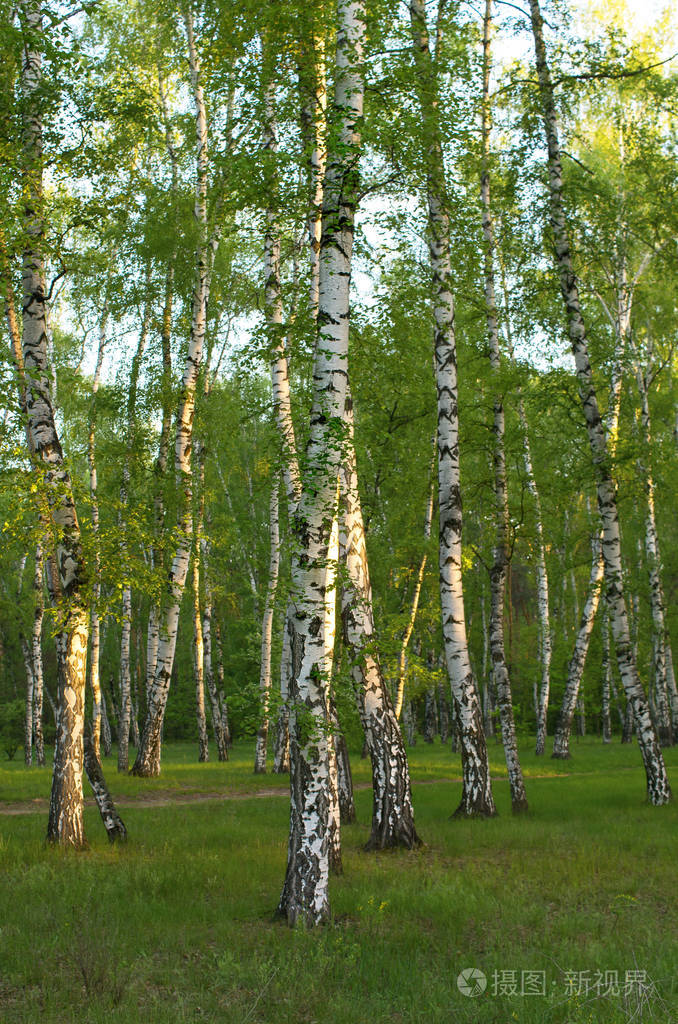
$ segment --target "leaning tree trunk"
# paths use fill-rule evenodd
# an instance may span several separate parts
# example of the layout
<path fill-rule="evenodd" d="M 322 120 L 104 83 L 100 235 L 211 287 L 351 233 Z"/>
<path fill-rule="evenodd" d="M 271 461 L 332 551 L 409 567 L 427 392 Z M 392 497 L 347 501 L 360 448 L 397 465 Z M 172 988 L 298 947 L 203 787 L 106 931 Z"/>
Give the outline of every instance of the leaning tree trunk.
<path fill-rule="evenodd" d="M 431 479 L 424 523 L 424 544 L 411 602 L 409 618 L 401 640 L 398 667 L 398 678 L 395 702 L 395 714 L 399 720 L 401 715 L 405 689 L 407 649 L 414 628 L 428 557 L 427 549 L 431 534 L 434 504 L 435 490 L 433 471 L 435 460 L 434 452 L 434 462 L 431 468 Z"/>
<path fill-rule="evenodd" d="M 646 774 L 648 799 L 655 805 L 667 803 L 672 796 L 661 750 L 638 675 L 632 648 L 624 591 L 621 545 L 616 492 L 589 356 L 585 325 L 581 310 L 578 285 L 573 269 L 562 195 L 562 169 L 556 109 L 543 36 L 543 23 L 538 0 L 530 0 L 530 7 L 543 116 L 548 152 L 549 189 L 551 206 L 551 221 L 562 294 L 566 309 L 569 332 L 596 478 L 598 502 L 603 536 L 602 544 L 607 598 L 621 679 L 628 699 L 632 705 Z"/>
<path fill-rule="evenodd" d="M 93 790 L 103 823 L 110 842 L 127 840 L 127 830 L 116 809 L 104 777 L 99 757 L 96 752 L 92 735 L 88 730 L 84 738 L 84 764 L 88 780 Z"/>
<path fill-rule="evenodd" d="M 47 838 L 62 845 L 79 848 L 84 845 L 82 784 L 84 708 L 88 630 L 88 611 L 83 595 L 84 560 L 70 477 L 66 468 L 56 425 L 50 389 L 51 370 L 47 359 L 47 315 L 44 285 L 42 172 L 43 166 L 43 130 L 41 117 L 42 55 L 36 47 L 42 43 L 42 18 L 40 9 L 28 0 L 22 0 L 21 5 L 29 33 L 21 67 L 21 88 L 23 99 L 22 140 L 25 249 L 23 256 L 23 328 L 22 351 L 27 422 L 35 470 L 49 507 L 50 529 L 54 541 L 61 595 L 57 618 L 63 652 L 58 690 L 58 720 Z"/>
<path fill-rule="evenodd" d="M 352 774 L 347 743 L 339 722 L 334 699 L 330 696 L 330 715 L 336 752 L 337 764 L 338 796 L 341 824 L 352 824 L 356 819 Z"/>
<path fill-rule="evenodd" d="M 280 563 L 279 498 L 279 481 L 276 473 L 272 486 L 269 509 L 269 524 L 270 546 L 269 575 L 262 628 L 260 682 L 260 723 L 257 735 L 254 770 L 257 774 L 266 772 L 270 707 L 272 631 Z"/>
<path fill-rule="evenodd" d="M 439 566 L 443 629 L 446 660 L 454 702 L 458 708 L 461 735 L 463 784 L 462 799 L 455 815 L 491 815 L 495 813 L 480 702 L 469 659 L 463 598 L 461 566 L 461 499 L 459 469 L 456 347 L 450 245 L 450 220 L 446 205 L 446 184 L 440 135 L 434 70 L 429 47 L 425 7 L 422 0 L 410 0 L 410 15 L 418 94 L 425 136 L 424 151 L 427 169 L 427 187 L 430 264 L 433 278 L 435 329 L 435 363 L 438 406 Z"/>
<path fill-rule="evenodd" d="M 360 142 L 359 127 L 363 101 L 362 49 L 366 28 L 362 0 L 338 0 L 335 97 L 336 139 L 329 153 L 323 205 L 323 224 L 320 259 L 318 337 L 313 380 L 313 403 L 306 463 L 310 485 L 304 486 L 295 516 L 295 548 L 292 555 L 292 612 L 289 621 L 292 661 L 290 684 L 290 830 L 287 871 L 278 910 L 292 926 L 299 922 L 312 927 L 329 918 L 329 750 L 327 727 L 329 713 L 327 685 L 317 670 L 324 664 L 326 556 L 329 544 L 341 450 L 335 439 L 341 437 L 346 387 L 346 360 L 348 352 L 349 290 Z"/>
<path fill-rule="evenodd" d="M 603 560 L 600 556 L 601 538 L 595 538 L 593 542 L 593 557 L 586 601 L 582 615 L 573 653 L 568 668 L 567 680 L 561 709 L 554 735 L 552 758 L 565 759 L 570 757 L 569 742 L 579 694 L 579 689 L 600 598 L 604 572 Z"/>
<path fill-rule="evenodd" d="M 345 410 L 346 442 L 340 478 L 342 509 L 340 545 L 347 578 L 343 586 L 341 611 L 343 636 L 372 769 L 373 805 L 371 834 L 366 848 L 377 849 L 399 846 L 414 847 L 420 842 L 415 829 L 408 762 L 403 739 L 375 650 L 373 608 L 363 520 L 359 494 L 353 433 L 353 412 L 350 392 L 346 394 Z"/>
<path fill-rule="evenodd" d="M 525 811 L 528 807 L 517 747 L 511 687 L 504 644 L 504 625 L 506 581 L 509 558 L 509 513 L 505 445 L 505 419 L 501 381 L 501 362 L 494 279 L 495 237 L 490 195 L 489 152 L 491 117 L 489 93 L 490 67 L 491 0 L 486 0 L 483 40 L 482 164 L 481 191 L 483 214 L 485 299 L 491 375 L 494 387 L 493 418 L 494 449 L 493 453 L 495 508 L 495 541 L 491 573 L 490 642 L 494 682 L 496 687 L 507 767 L 511 791 L 512 809 L 514 813 Z"/>
<path fill-rule="evenodd" d="M 191 331 L 185 363 L 180 401 L 177 417 L 175 448 L 175 466 L 179 495 L 177 524 L 179 540 L 169 572 L 168 593 L 159 614 L 158 644 L 155 656 L 155 674 L 149 690 L 147 714 L 140 745 L 132 772 L 139 776 L 157 776 L 160 772 L 162 728 L 174 659 L 180 607 L 189 567 L 193 535 L 191 454 L 196 391 L 205 335 L 210 249 L 207 228 L 207 178 L 208 166 L 207 145 L 208 133 L 200 64 L 194 40 L 192 15 L 187 9 L 185 17 L 196 116 L 197 162 L 195 213 L 199 235 L 196 260 Z"/>

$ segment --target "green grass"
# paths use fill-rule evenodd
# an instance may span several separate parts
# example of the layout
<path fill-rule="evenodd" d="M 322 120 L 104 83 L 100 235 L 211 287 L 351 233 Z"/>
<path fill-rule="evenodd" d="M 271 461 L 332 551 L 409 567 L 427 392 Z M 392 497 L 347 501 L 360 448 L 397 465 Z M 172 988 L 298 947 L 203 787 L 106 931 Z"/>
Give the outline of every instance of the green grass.
<path fill-rule="evenodd" d="M 458 760 L 442 747 L 419 744 L 410 753 L 414 780 L 431 784 L 414 786 L 417 826 L 427 846 L 418 852 L 364 854 L 372 798 L 368 788 L 357 791 L 358 823 L 343 830 L 344 876 L 332 880 L 333 924 L 313 932 L 292 931 L 272 919 L 285 869 L 288 806 L 286 778 L 252 776 L 252 744 L 238 745 L 229 764 L 196 765 L 192 745 L 168 745 L 158 781 L 119 777 L 109 760 L 107 773 L 114 794 L 130 804 L 122 812 L 131 836 L 126 847 L 109 847 L 94 807 L 85 811 L 90 850 L 76 855 L 45 847 L 46 812 L 0 818 L 0 1022 L 166 1023 L 211 1021 L 245 1024 L 358 1024 L 365 1022 L 484 1022 L 500 1024 L 673 1021 L 678 1008 L 676 876 L 676 805 L 654 809 L 644 803 L 644 778 L 637 747 L 604 746 L 592 738 L 573 747 L 574 758 L 567 763 L 535 758 L 527 741 L 521 752 L 532 812 L 524 818 L 512 819 L 505 777 L 494 784 L 500 816 L 490 821 L 450 821 L 459 798 L 458 776 Z M 657 989 L 639 1000 L 637 991 L 601 997 L 566 994 L 566 971 L 617 971 L 623 988 L 625 971 L 645 970 Z M 50 772 L 5 761 L 0 767 L 0 795 L 11 802 L 48 796 Z M 148 794 L 245 793 L 279 788 L 281 795 L 146 807 L 131 802 Z M 515 971 L 519 989 L 522 971 L 544 971 L 548 996 L 493 994 L 493 972 Z M 476 1000 L 465 997 L 457 989 L 456 976 L 465 967 L 480 967 L 488 977 L 488 990 Z M 506 776 L 500 749 L 491 742 L 493 775 Z M 368 766 L 353 755 L 355 782 L 369 782 Z M 665 752 L 674 784 L 678 788 L 678 749 Z"/>

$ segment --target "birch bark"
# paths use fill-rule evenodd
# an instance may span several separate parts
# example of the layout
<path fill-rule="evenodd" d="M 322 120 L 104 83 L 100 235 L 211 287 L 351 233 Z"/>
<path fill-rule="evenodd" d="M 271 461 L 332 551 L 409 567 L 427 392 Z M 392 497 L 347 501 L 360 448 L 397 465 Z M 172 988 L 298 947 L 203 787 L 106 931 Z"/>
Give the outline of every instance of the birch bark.
<path fill-rule="evenodd" d="M 320 257 L 318 337 L 313 380 L 313 403 L 307 454 L 308 482 L 303 489 L 294 519 L 296 546 L 292 558 L 292 614 L 288 622 L 292 652 L 290 736 L 290 835 L 286 876 L 278 910 L 292 926 L 298 922 L 313 926 L 327 919 L 330 913 L 328 888 L 330 794 L 329 790 L 328 695 L 322 672 L 325 653 L 326 573 L 325 564 L 332 525 L 337 476 L 341 462 L 349 318 L 349 290 L 360 141 L 359 127 L 363 102 L 362 50 L 366 27 L 364 7 L 360 0 L 337 0 L 337 23 L 335 105 L 337 136 L 329 153 L 324 195 Z"/>
<path fill-rule="evenodd" d="M 202 541 L 203 551 L 203 560 L 205 583 L 205 600 L 202 623 L 203 641 L 203 662 L 204 676 L 210 701 L 213 728 L 217 750 L 218 761 L 223 762 L 228 761 L 228 743 L 224 727 L 222 707 L 215 679 L 212 651 L 212 622 L 213 610 L 211 589 L 209 580 L 208 559 L 209 545 L 204 537 Z"/>
<path fill-rule="evenodd" d="M 118 771 L 127 772 L 129 765 L 129 742 L 131 703 L 131 675 L 130 660 L 132 617 L 132 593 L 127 536 L 127 512 L 131 479 L 131 463 L 137 440 L 137 415 L 136 408 L 139 376 L 148 338 L 151 311 L 149 294 L 146 304 L 137 346 L 131 367 L 126 414 L 126 442 L 120 491 L 120 508 L 119 525 L 122 549 L 121 556 L 125 577 L 122 595 L 122 611 L 120 665 L 120 708 L 118 722 Z M 149 274 L 146 278 L 146 289 L 150 289 Z"/>
<path fill-rule="evenodd" d="M 158 776 L 160 768 L 162 728 L 175 652 L 180 605 L 188 573 L 193 535 L 191 453 L 196 392 L 205 336 L 207 291 L 211 247 L 207 229 L 208 131 L 200 62 L 195 42 L 192 13 L 187 9 L 184 14 L 196 119 L 197 163 L 195 211 L 199 232 L 196 260 L 191 333 L 185 363 L 176 429 L 175 448 L 175 469 L 179 491 L 178 532 L 179 538 L 169 574 L 167 599 L 160 611 L 157 652 L 155 656 L 155 673 L 148 695 L 148 710 L 140 745 L 132 773 L 141 776 Z"/>
<path fill-rule="evenodd" d="M 371 834 L 366 849 L 380 849 L 398 846 L 415 847 L 420 841 L 415 828 L 409 771 L 403 739 L 384 679 L 376 651 L 372 599 L 363 520 L 359 494 L 353 433 L 353 409 L 351 396 L 347 386 L 344 419 L 347 435 L 340 476 L 342 508 L 340 536 L 340 560 L 345 562 L 347 579 L 343 588 L 341 610 L 343 636 L 351 667 L 351 673 L 372 768 L 373 806 Z"/>
<path fill-rule="evenodd" d="M 82 786 L 84 705 L 88 628 L 88 611 L 83 594 L 84 566 L 79 528 L 71 484 L 56 427 L 50 388 L 50 370 L 47 357 L 47 333 L 43 246 L 43 129 L 41 107 L 43 24 L 40 7 L 31 0 L 22 0 L 20 6 L 25 35 L 20 81 L 23 99 L 22 138 L 25 249 L 22 270 L 23 300 L 23 326 L 22 349 L 28 429 L 36 472 L 40 472 L 49 510 L 56 551 L 57 567 L 63 598 L 57 614 L 63 649 L 58 694 L 58 716 L 53 777 L 48 826 L 48 839 L 65 846 L 82 847 L 84 843 Z"/>
<path fill-rule="evenodd" d="M 530 7 L 542 109 L 548 152 L 549 190 L 551 205 L 551 221 L 562 294 L 566 309 L 569 333 L 596 476 L 598 503 L 603 535 L 602 543 L 607 597 L 620 674 L 627 697 L 632 705 L 646 774 L 648 800 L 655 805 L 665 804 L 671 799 L 671 792 L 661 751 L 639 678 L 633 653 L 625 600 L 616 491 L 589 358 L 586 330 L 580 306 L 578 285 L 573 269 L 562 195 L 562 169 L 557 117 L 543 34 L 543 23 L 538 0 L 530 0 Z"/>
<path fill-rule="evenodd" d="M 609 625 L 609 615 L 606 609 L 602 621 L 602 635 L 603 643 L 602 666 L 602 738 L 604 743 L 611 743 L 611 721 L 610 708 L 611 686 L 610 644 Z"/>
<path fill-rule="evenodd" d="M 417 72 L 416 85 L 425 135 L 430 260 L 433 282 L 435 329 L 435 360 L 438 403 L 439 570 L 446 661 L 453 696 L 459 712 L 462 749 L 463 792 L 460 805 L 455 813 L 463 815 L 490 815 L 495 814 L 480 703 L 468 656 L 461 570 L 461 499 L 459 471 L 456 347 L 450 247 L 450 223 L 446 205 L 445 175 L 437 114 L 437 89 L 429 45 L 424 0 L 410 0 L 410 18 L 415 66 Z"/>
<path fill-rule="evenodd" d="M 277 473 L 272 484 L 269 508 L 269 528 L 270 552 L 268 581 L 262 630 L 260 681 L 260 722 L 256 743 L 254 769 L 254 773 L 266 773 L 266 768 L 270 711 L 272 629 L 280 563 L 279 498 L 279 483 Z"/>
<path fill-rule="evenodd" d="M 401 717 L 405 688 L 407 649 L 414 628 L 428 557 L 427 547 L 431 534 L 435 493 L 434 472 L 436 444 L 430 474 L 431 482 L 427 504 L 424 525 L 424 549 L 420 562 L 411 602 L 409 618 L 401 642 L 398 667 L 398 678 L 394 711 L 397 719 Z"/>
<path fill-rule="evenodd" d="M 517 747 L 511 687 L 504 644 L 504 625 L 506 581 L 509 558 L 509 514 L 505 446 L 505 417 L 501 387 L 501 362 L 494 278 L 495 240 L 491 202 L 489 161 L 490 154 L 491 113 L 489 92 L 491 65 L 491 33 L 492 23 L 491 0 L 486 0 L 483 37 L 482 163 L 481 172 L 482 223 L 484 240 L 484 272 L 486 315 L 491 373 L 494 387 L 493 418 L 494 449 L 493 456 L 495 504 L 495 542 L 491 574 L 490 643 L 494 679 L 498 700 L 504 747 L 511 791 L 512 809 L 514 813 L 526 811 L 528 806 Z"/>
<path fill-rule="evenodd" d="M 552 641 L 549 605 L 549 582 L 546 561 L 546 549 L 542 515 L 541 500 L 534 471 L 527 415 L 522 393 L 519 389 L 518 398 L 518 412 L 523 438 L 523 462 L 528 490 L 533 499 L 535 515 L 537 594 L 539 624 L 539 655 L 541 678 L 538 690 L 537 710 L 537 736 L 535 754 L 540 755 L 544 753 L 550 692 L 550 675 L 552 652 Z M 515 366 L 513 343 L 511 333 L 508 293 L 503 263 L 500 256 L 505 311 L 506 309 L 506 326 L 509 358 Z"/>
<path fill-rule="evenodd" d="M 97 399 L 106 344 L 106 335 L 108 316 L 108 302 L 106 297 L 99 325 L 99 337 L 96 363 L 92 383 L 88 428 L 87 458 L 88 462 L 92 533 L 94 546 L 92 570 L 93 574 L 91 607 L 90 612 L 90 667 L 89 678 L 93 701 L 92 722 L 92 742 L 95 755 L 99 757 L 100 747 L 101 715 L 100 656 L 100 626 L 99 605 L 101 594 L 101 564 L 99 530 L 98 482 L 95 445 L 97 414 Z"/>
<path fill-rule="evenodd" d="M 636 368 L 636 379 L 640 401 L 640 411 L 643 455 L 640 468 L 643 479 L 646 498 L 645 523 L 645 549 L 650 591 L 650 603 L 653 627 L 653 677 L 655 689 L 659 737 L 662 746 L 673 746 L 674 738 L 669 703 L 671 687 L 675 692 L 675 681 L 668 669 L 669 662 L 667 657 L 669 642 L 665 618 L 665 606 L 662 576 L 662 566 L 656 522 L 655 505 L 655 489 L 650 457 L 652 446 L 652 431 L 649 402 L 649 381 L 651 369 L 644 370 L 638 361 Z"/>
<path fill-rule="evenodd" d="M 35 743 L 35 750 L 37 765 L 45 766 L 44 740 L 42 723 L 44 682 L 43 677 L 42 639 L 42 630 L 44 615 L 43 562 L 43 553 L 42 542 L 36 545 L 34 580 L 34 611 L 31 641 L 32 657 L 33 697 L 33 731 Z"/>
<path fill-rule="evenodd" d="M 209 747 L 205 707 L 204 682 L 204 647 L 200 598 L 200 570 L 199 539 L 196 534 L 196 542 L 193 553 L 192 578 L 193 626 L 193 666 L 196 691 L 196 715 L 198 730 L 199 762 L 204 763 L 209 760 Z"/>

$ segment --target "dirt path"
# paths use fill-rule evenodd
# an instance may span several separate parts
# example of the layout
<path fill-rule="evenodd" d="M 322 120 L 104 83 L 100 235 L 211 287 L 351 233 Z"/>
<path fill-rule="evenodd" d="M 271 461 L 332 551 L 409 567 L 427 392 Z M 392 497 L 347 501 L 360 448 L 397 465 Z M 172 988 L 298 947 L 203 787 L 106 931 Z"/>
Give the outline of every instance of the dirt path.
<path fill-rule="evenodd" d="M 204 803 L 214 801 L 222 802 L 274 797 L 288 797 L 288 788 L 266 788 L 239 792 L 200 792 L 176 790 L 159 790 L 141 797 L 119 797 L 115 802 L 119 808 L 159 808 L 183 804 Z M 47 812 L 50 802 L 42 797 L 27 801 L 0 803 L 0 816 L 20 816 Z M 411 781 L 413 786 L 449 783 L 460 783 L 463 779 L 456 777 L 415 780 Z M 530 778 L 551 779 L 567 777 L 570 773 L 560 773 L 553 775 L 530 776 Z M 371 783 L 358 783 L 353 786 L 355 790 L 371 789 Z M 85 807 L 95 807 L 96 803 L 92 797 L 86 797 Z M 506 776 L 491 777 L 493 782 L 506 781 Z"/>

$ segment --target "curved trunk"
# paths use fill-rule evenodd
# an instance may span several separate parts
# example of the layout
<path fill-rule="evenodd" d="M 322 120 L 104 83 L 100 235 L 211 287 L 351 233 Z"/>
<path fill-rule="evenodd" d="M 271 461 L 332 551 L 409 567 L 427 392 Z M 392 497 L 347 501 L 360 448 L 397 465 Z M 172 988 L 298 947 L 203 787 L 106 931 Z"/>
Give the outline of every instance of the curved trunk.
<path fill-rule="evenodd" d="M 409 618 L 401 641 L 398 670 L 398 678 L 395 702 L 395 709 L 396 719 L 400 719 L 404 697 L 407 648 L 414 628 L 422 586 L 426 569 L 428 554 L 426 549 L 431 535 L 435 490 L 433 472 L 433 466 L 435 462 L 435 453 L 431 470 L 431 482 L 424 523 L 424 549 L 418 571 L 411 603 Z"/>
<path fill-rule="evenodd" d="M 117 812 L 104 777 L 100 761 L 95 749 L 92 734 L 87 730 L 84 739 L 84 765 L 88 780 L 93 790 L 99 811 L 110 842 L 127 840 L 127 831 L 125 826 Z"/>
<path fill-rule="evenodd" d="M 567 681 L 561 709 L 554 736 L 552 758 L 565 759 L 570 757 L 569 744 L 571 730 L 579 694 L 579 689 L 600 598 L 604 573 L 604 567 L 601 551 L 601 541 L 599 537 L 593 541 L 593 557 L 586 602 L 584 607 L 572 657 L 569 663 Z"/>
<path fill-rule="evenodd" d="M 549 188 L 551 207 L 551 221 L 562 294 L 566 309 L 569 333 L 596 478 L 598 503 L 603 535 L 602 546 L 606 585 L 606 592 L 620 675 L 628 699 L 632 706 L 646 774 L 648 799 L 655 805 L 667 803 L 672 796 L 661 750 L 638 675 L 632 648 L 624 590 L 620 534 L 615 486 L 589 358 L 586 330 L 580 306 L 578 285 L 573 269 L 562 197 L 562 172 L 557 117 L 543 36 L 543 24 L 538 0 L 530 0 L 530 6 L 540 92 L 548 153 Z"/>
<path fill-rule="evenodd" d="M 30 35 L 24 51 L 21 73 L 21 89 L 24 102 L 22 137 L 25 248 L 23 256 L 23 316 L 22 367 L 25 371 L 25 402 L 31 452 L 47 501 L 56 551 L 56 571 L 60 587 L 59 620 L 63 630 L 57 639 L 62 653 L 54 766 L 48 826 L 48 840 L 67 846 L 80 847 L 84 845 L 82 784 L 84 708 L 88 630 L 88 613 L 82 594 L 84 562 L 72 489 L 56 427 L 50 387 L 51 373 L 47 356 L 46 302 L 44 289 L 42 172 L 43 168 L 43 134 L 41 114 L 42 55 L 34 46 L 43 41 L 41 10 L 28 0 L 22 0 L 21 6 Z"/>

